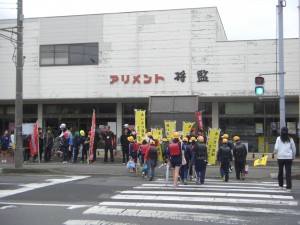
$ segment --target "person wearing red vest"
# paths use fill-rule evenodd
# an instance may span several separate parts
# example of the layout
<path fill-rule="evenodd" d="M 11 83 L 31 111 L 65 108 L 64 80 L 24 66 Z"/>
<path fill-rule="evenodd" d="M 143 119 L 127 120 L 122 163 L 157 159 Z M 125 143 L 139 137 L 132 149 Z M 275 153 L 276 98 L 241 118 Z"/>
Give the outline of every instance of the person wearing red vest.
<path fill-rule="evenodd" d="M 146 152 L 149 148 L 149 146 L 146 140 L 143 140 L 142 144 L 139 146 L 139 151 L 138 155 L 140 155 L 141 164 L 144 164 L 144 160 Z"/>
<path fill-rule="evenodd" d="M 155 143 L 152 139 L 150 142 L 150 146 L 146 149 L 145 158 L 145 163 L 147 163 L 148 169 L 148 173 L 149 181 L 153 181 L 154 177 L 155 168 L 157 163 L 158 153 L 158 149 L 155 145 Z"/>
<path fill-rule="evenodd" d="M 179 170 L 182 163 L 182 144 L 180 140 L 179 141 L 180 135 L 178 132 L 174 132 L 173 137 L 173 141 L 169 143 L 167 150 L 167 154 L 169 157 L 171 165 L 173 168 L 173 187 L 176 188 L 178 187 L 177 182 L 179 175 Z"/>

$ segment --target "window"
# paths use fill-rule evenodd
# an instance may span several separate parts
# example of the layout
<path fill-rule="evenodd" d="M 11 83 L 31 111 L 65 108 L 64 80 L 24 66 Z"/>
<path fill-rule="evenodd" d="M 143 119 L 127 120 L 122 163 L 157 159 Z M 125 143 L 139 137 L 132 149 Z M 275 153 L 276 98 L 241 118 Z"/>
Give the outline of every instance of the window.
<path fill-rule="evenodd" d="M 40 66 L 47 66 L 52 65 L 50 66 L 69 65 L 98 65 L 98 43 L 80 43 L 78 44 L 72 44 L 50 45 L 44 45 L 40 46 Z"/>
<path fill-rule="evenodd" d="M 23 113 L 26 114 L 37 114 L 38 111 L 37 106 L 38 105 L 23 105 Z"/>

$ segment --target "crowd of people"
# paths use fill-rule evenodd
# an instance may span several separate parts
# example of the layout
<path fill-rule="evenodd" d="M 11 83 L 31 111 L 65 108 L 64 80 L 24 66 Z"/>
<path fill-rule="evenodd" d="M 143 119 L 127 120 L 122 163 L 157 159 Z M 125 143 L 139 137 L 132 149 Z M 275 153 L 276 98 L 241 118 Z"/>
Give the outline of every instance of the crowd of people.
<path fill-rule="evenodd" d="M 207 146 L 208 138 L 200 128 L 196 134 L 196 130 L 192 128 L 186 137 L 182 137 L 179 132 L 174 132 L 172 141 L 165 138 L 161 140 L 154 139 L 151 132 L 148 132 L 140 145 L 136 140 L 133 134 L 131 134 L 129 129 L 125 127 L 122 135 L 120 139 L 123 153 L 123 163 L 130 161 L 135 163 L 135 166 L 131 167 L 133 172 L 139 168 L 147 168 L 144 172 L 148 177 L 151 182 L 154 178 L 154 173 L 160 153 L 163 160 L 162 165 L 166 165 L 173 168 L 173 185 L 175 189 L 178 185 L 178 181 L 180 181 L 186 185 L 189 180 L 194 180 L 199 184 L 204 184 L 205 180 L 206 169 L 208 161 L 208 155 Z M 242 144 L 239 137 L 235 136 L 232 143 L 228 141 L 228 134 L 224 134 L 221 138 L 221 144 L 217 152 L 217 161 L 220 165 L 220 174 L 224 181 L 228 183 L 230 170 L 233 160 L 235 168 L 237 180 L 245 180 L 245 169 L 247 153 L 246 145 Z"/>
<path fill-rule="evenodd" d="M 207 147 L 208 137 L 200 128 L 196 134 L 196 130 L 192 128 L 187 136 L 182 137 L 179 132 L 174 132 L 172 140 L 165 138 L 161 140 L 154 139 L 152 133 L 148 132 L 141 144 L 137 143 L 135 130 L 130 130 L 128 124 L 125 124 L 123 130 L 120 140 L 123 158 L 123 164 L 130 162 L 135 165 L 131 171 L 135 171 L 139 164 L 143 169 L 143 174 L 148 177 L 150 181 L 154 180 L 155 172 L 159 156 L 161 155 L 161 166 L 173 167 L 173 185 L 176 189 L 178 185 L 178 181 L 186 185 L 188 180 L 194 180 L 199 184 L 204 184 L 208 157 Z M 108 151 L 110 154 L 110 163 L 114 163 L 114 157 L 115 135 L 107 125 L 100 133 L 96 131 L 94 135 L 93 145 L 91 147 L 91 131 L 86 132 L 83 130 L 73 132 L 72 127 L 67 127 L 66 124 L 60 124 L 60 133 L 56 138 L 51 128 L 47 128 L 44 134 L 41 128 L 38 128 L 38 140 L 39 150 L 36 154 L 32 155 L 31 148 L 31 135 L 23 135 L 23 154 L 25 163 L 38 161 L 49 162 L 52 160 L 53 154 L 58 154 L 63 163 L 77 163 L 79 159 L 81 163 L 95 163 L 97 146 L 100 139 L 102 140 L 104 147 L 104 163 L 108 163 Z M 246 145 L 242 144 L 239 136 L 234 136 L 231 142 L 228 134 L 223 134 L 220 138 L 220 145 L 217 152 L 216 160 L 220 167 L 220 175 L 225 183 L 229 181 L 229 175 L 234 165 L 236 180 L 244 180 L 246 172 L 245 169 L 246 165 L 247 151 Z M 289 137 L 287 128 L 283 127 L 274 147 L 274 153 L 278 155 L 278 182 L 280 187 L 283 188 L 284 181 L 283 176 L 285 168 L 286 172 L 286 188 L 289 192 L 292 187 L 291 170 L 292 162 L 295 158 L 296 152 L 296 148 L 293 139 Z M 14 133 L 5 130 L 0 138 L 1 154 L 1 163 L 7 163 L 7 153 L 12 153 L 15 148 L 14 137 Z"/>

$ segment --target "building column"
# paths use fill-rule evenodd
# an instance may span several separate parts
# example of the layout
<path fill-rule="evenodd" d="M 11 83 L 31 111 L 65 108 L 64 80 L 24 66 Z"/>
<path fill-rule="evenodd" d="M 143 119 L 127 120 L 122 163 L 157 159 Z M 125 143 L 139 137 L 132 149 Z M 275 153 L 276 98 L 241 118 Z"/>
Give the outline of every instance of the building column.
<path fill-rule="evenodd" d="M 212 104 L 212 128 L 214 129 L 218 129 L 219 127 L 219 109 L 218 102 L 213 101 Z"/>
<path fill-rule="evenodd" d="M 122 103 L 120 102 L 117 103 L 116 114 L 116 134 L 117 140 L 119 140 L 119 136 L 120 137 L 122 133 L 123 124 L 122 119 Z M 121 150 L 119 141 L 117 143 L 117 150 Z"/>
<path fill-rule="evenodd" d="M 38 104 L 38 110 L 37 119 L 38 127 L 42 127 L 43 129 L 43 104 Z M 45 130 L 44 128 L 43 130 Z"/>

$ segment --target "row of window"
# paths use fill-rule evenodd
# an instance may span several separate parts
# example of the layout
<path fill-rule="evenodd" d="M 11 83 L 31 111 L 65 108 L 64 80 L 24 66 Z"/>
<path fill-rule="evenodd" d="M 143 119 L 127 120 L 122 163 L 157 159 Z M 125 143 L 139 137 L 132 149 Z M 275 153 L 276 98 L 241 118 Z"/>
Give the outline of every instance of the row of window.
<path fill-rule="evenodd" d="M 82 43 L 78 44 L 70 44 L 48 45 L 40 45 L 40 66 L 50 66 L 73 65 L 98 65 L 98 43 Z"/>
<path fill-rule="evenodd" d="M 267 114 L 279 114 L 279 102 L 259 102 L 257 103 L 219 103 L 219 114 L 224 115 L 228 115 L 233 114 L 240 115 L 247 114 L 245 115 L 260 114 L 260 115 Z M 44 114 L 91 114 L 95 108 L 96 113 L 100 113 L 109 114 L 107 113 L 116 114 L 116 103 L 103 103 L 101 104 L 68 104 L 70 105 L 62 104 L 49 104 L 43 106 L 43 110 Z M 148 103 L 123 103 L 122 106 L 122 110 L 124 115 L 134 115 L 134 109 L 139 109 L 148 110 Z M 286 102 L 286 114 L 299 114 L 299 109 L 297 102 Z M 23 113 L 26 115 L 37 114 L 37 105 L 33 104 L 23 104 Z M 2 105 L 0 108 L 0 115 L 14 115 L 15 111 L 15 107 L 12 105 Z M 203 114 L 212 114 L 212 102 L 200 102 L 199 105 L 199 110 L 203 111 Z"/>

